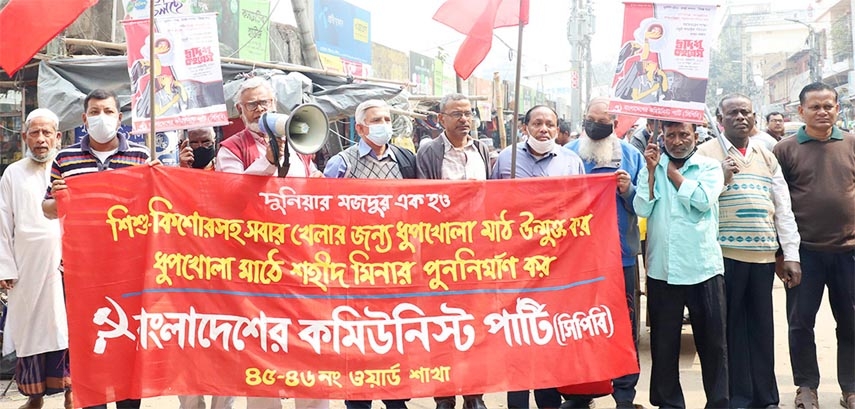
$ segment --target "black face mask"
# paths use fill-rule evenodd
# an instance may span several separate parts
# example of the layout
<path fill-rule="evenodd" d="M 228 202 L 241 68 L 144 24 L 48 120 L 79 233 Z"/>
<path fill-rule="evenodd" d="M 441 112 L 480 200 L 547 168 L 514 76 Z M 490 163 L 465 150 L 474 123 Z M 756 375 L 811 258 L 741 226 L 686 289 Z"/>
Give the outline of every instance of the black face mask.
<path fill-rule="evenodd" d="M 194 148 L 193 151 L 194 161 L 192 165 L 192 168 L 203 169 L 212 161 L 215 156 L 215 150 L 213 145 L 209 147 L 202 147 Z"/>
<path fill-rule="evenodd" d="M 583 126 L 587 136 L 594 140 L 599 140 L 603 139 L 607 137 L 613 133 L 613 124 L 603 124 L 595 122 L 588 120 L 583 120 Z"/>
<path fill-rule="evenodd" d="M 693 156 L 697 151 L 697 144 L 694 148 L 686 157 L 682 158 L 676 158 L 671 155 L 660 141 L 659 146 L 660 144 L 660 151 L 666 155 L 671 161 L 674 161 L 679 163 L 683 163 Z"/>

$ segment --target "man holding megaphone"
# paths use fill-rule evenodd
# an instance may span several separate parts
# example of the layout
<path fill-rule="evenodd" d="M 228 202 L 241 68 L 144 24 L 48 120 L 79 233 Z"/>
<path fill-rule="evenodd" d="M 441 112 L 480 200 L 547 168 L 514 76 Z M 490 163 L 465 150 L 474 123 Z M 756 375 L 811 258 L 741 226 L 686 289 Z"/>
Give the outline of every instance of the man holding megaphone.
<path fill-rule="evenodd" d="M 280 176 L 299 177 L 322 177 L 312 160 L 312 155 L 323 146 L 328 129 L 325 113 L 313 105 L 302 105 L 296 108 L 291 116 L 275 114 L 276 100 L 272 86 L 262 77 L 253 77 L 244 81 L 239 88 L 235 105 L 246 128 L 223 141 L 216 158 L 215 170 L 232 173 L 274 176 L 282 169 L 286 173 Z M 270 125 L 266 127 L 258 125 L 263 116 Z M 269 136 L 276 138 L 280 143 L 271 144 Z M 294 141 L 285 141 L 296 137 L 300 144 L 295 146 Z M 309 119 L 300 121 L 298 116 L 305 116 Z"/>
<path fill-rule="evenodd" d="M 285 173 L 279 176 L 300 177 L 323 177 L 312 161 L 312 154 L 321 148 L 325 140 L 328 127 L 327 116 L 314 105 L 303 105 L 294 109 L 291 116 L 274 114 L 276 103 L 273 87 L 261 77 L 253 77 L 243 82 L 239 89 L 235 106 L 247 128 L 222 141 L 215 161 L 215 170 L 231 173 L 274 176 L 284 167 Z M 246 405 L 247 409 L 282 409 L 281 399 L 264 397 L 247 397 Z M 320 399 L 295 399 L 295 409 L 329 409 L 329 401 Z M 297 150 L 288 148 L 292 134 L 298 137 Z M 262 117 L 268 121 L 266 125 L 258 125 Z M 282 132 L 290 126 L 298 132 Z M 274 144 L 270 144 L 271 137 L 278 139 Z M 305 142 L 310 135 L 312 143 Z M 309 117 L 304 121 L 300 121 L 303 117 Z M 291 163 L 285 168 L 283 163 Z"/>

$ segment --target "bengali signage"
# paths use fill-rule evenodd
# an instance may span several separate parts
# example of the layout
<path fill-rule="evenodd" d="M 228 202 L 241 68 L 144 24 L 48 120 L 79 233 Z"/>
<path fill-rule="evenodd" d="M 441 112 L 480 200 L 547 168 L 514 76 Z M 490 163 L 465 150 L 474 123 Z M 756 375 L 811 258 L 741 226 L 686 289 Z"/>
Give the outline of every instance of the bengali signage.
<path fill-rule="evenodd" d="M 370 13 L 343 0 L 314 0 L 314 37 L 319 52 L 336 56 L 347 60 L 364 64 L 371 64 L 372 58 L 372 52 L 370 30 Z"/>
<path fill-rule="evenodd" d="M 604 381 L 638 371 L 625 296 L 616 216 L 615 179 L 610 175 L 494 181 L 449 182 L 255 177 L 160 166 L 142 166 L 67 179 L 69 189 L 58 193 L 67 292 L 72 373 L 75 377 L 75 408 L 133 397 L 191 394 L 369 399 L 422 397 L 518 390 Z"/>
<path fill-rule="evenodd" d="M 713 38 L 715 5 L 693 5 L 658 3 L 625 3 L 623 40 L 611 90 L 610 111 L 618 114 L 684 122 L 702 123 L 704 116 L 704 108 Z"/>

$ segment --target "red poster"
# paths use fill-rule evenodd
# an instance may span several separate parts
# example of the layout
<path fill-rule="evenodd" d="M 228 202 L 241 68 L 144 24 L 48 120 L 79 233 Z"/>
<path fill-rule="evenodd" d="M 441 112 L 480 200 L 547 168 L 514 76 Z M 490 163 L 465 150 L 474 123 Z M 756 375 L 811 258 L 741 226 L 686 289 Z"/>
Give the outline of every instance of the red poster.
<path fill-rule="evenodd" d="M 126 398 L 181 394 L 201 394 L 362 399 L 425 397 L 550 387 L 606 380 L 638 371 L 624 292 L 615 203 L 615 182 L 612 175 L 480 182 L 334 180 L 243 176 L 160 166 L 142 166 L 67 179 L 69 190 L 57 193 L 64 230 L 63 243 L 75 408 Z"/>
<path fill-rule="evenodd" d="M 715 5 L 666 3 L 658 2 L 625 4 L 622 42 L 611 90 L 610 112 L 626 116 L 653 118 L 673 121 L 699 123 L 703 121 L 713 35 Z"/>

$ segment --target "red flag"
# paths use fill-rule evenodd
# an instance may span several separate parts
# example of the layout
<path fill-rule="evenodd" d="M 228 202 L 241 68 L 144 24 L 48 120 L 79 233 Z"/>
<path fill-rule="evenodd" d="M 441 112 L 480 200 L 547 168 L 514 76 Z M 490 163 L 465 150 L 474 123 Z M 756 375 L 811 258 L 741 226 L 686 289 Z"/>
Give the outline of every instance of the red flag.
<path fill-rule="evenodd" d="M 95 4 L 98 0 L 11 0 L 0 12 L 0 66 L 11 76 L 23 66 L 40 50 L 51 40 L 74 21 L 86 9 Z"/>
<path fill-rule="evenodd" d="M 453 64 L 457 75 L 464 79 L 468 78 L 479 64 L 484 60 L 492 45 L 493 28 L 515 26 L 528 23 L 529 0 L 447 0 L 436 12 L 433 19 L 467 36 L 458 51 Z"/>

